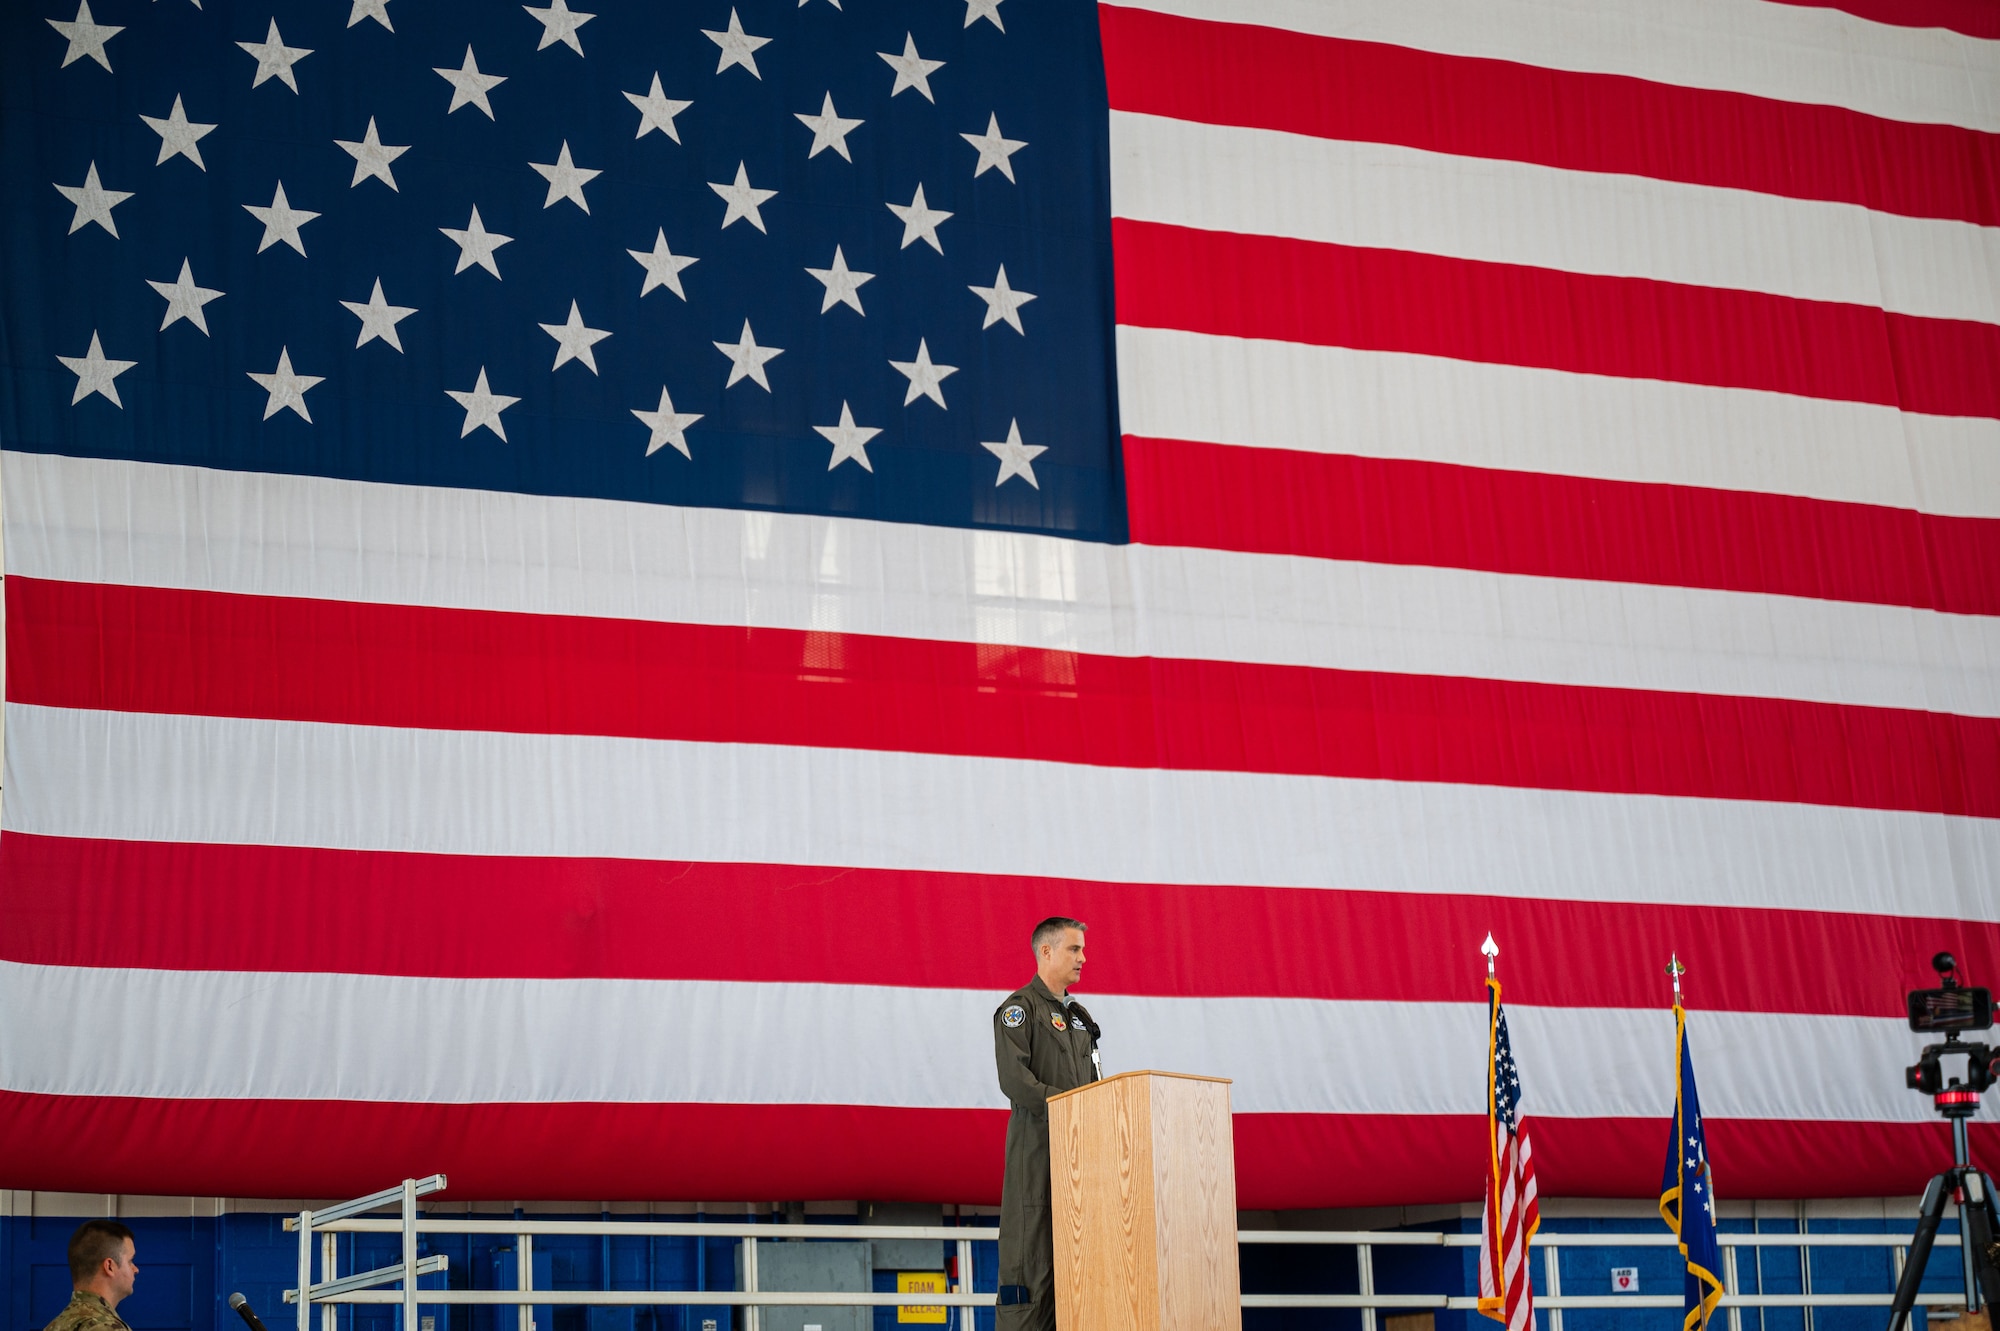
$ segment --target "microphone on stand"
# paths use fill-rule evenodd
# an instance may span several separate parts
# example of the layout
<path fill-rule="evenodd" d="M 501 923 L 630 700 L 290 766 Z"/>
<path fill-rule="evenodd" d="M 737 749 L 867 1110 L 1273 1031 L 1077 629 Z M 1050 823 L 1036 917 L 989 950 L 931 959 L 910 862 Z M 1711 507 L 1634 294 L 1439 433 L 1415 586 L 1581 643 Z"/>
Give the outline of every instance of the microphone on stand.
<path fill-rule="evenodd" d="M 266 1327 L 251 1307 L 243 1294 L 239 1292 L 233 1292 L 228 1299 L 228 1305 L 239 1314 L 251 1331 L 267 1331 Z"/>

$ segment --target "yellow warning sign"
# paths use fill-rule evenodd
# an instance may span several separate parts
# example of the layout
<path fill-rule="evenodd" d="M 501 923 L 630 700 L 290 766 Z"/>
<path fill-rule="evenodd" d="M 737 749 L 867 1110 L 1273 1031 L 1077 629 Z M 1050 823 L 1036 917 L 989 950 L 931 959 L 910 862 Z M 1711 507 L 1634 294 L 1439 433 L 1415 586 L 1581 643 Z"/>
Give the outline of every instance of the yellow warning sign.
<path fill-rule="evenodd" d="M 921 1293 L 942 1294 L 951 1292 L 944 1272 L 898 1272 L 897 1277 L 897 1292 L 903 1294 L 917 1294 Z M 897 1308 L 897 1323 L 944 1324 L 948 1322 L 948 1310 L 946 1306 L 904 1305 Z"/>

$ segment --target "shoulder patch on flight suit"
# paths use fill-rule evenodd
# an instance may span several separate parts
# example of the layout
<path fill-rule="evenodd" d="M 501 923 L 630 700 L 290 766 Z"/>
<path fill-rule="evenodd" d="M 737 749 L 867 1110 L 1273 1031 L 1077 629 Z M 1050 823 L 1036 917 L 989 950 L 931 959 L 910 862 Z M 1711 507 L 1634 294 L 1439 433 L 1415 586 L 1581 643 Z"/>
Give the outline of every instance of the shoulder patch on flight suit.
<path fill-rule="evenodd" d="M 1051 1023 L 1054 1028 L 1059 1031 L 1064 1031 L 1068 1028 L 1061 1013 L 1051 1013 Z"/>
<path fill-rule="evenodd" d="M 1026 1014 L 1023 1005 L 1013 1004 L 1006 1007 L 1001 1018 L 1003 1025 L 1008 1028 L 1018 1028 L 1024 1023 Z"/>

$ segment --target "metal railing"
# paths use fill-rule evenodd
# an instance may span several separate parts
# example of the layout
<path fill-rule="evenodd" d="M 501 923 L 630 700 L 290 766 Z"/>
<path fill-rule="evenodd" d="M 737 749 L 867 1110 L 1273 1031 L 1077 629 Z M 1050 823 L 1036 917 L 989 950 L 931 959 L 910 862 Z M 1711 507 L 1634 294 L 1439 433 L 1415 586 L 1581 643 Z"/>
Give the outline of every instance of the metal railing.
<path fill-rule="evenodd" d="M 991 1227 L 842 1225 L 818 1226 L 615 1219 L 589 1220 L 488 1219 L 418 1215 L 416 1200 L 445 1188 L 442 1174 L 315 1212 L 306 1209 L 284 1223 L 299 1236 L 298 1288 L 285 1290 L 285 1302 L 297 1304 L 297 1331 L 312 1331 L 311 1308 L 322 1308 L 322 1331 L 337 1331 L 333 1310 L 341 1304 L 401 1304 L 405 1331 L 416 1331 L 418 1305 L 517 1305 L 519 1331 L 534 1331 L 533 1306 L 732 1306 L 746 1309 L 746 1331 L 760 1331 L 758 1310 L 764 1307 L 921 1306 L 961 1309 L 962 1331 L 973 1331 L 973 1310 L 996 1305 L 996 1294 L 969 1291 L 974 1243 L 998 1241 Z M 534 1287 L 533 1243 L 537 1236 L 736 1238 L 741 1243 L 741 1290 L 561 1290 Z M 760 1241 L 889 1239 L 954 1242 L 958 1280 L 946 1293 L 760 1290 L 757 1253 Z M 1376 1331 L 1377 1311 L 1474 1310 L 1477 1297 L 1431 1293 L 1381 1293 L 1375 1289 L 1375 1248 L 1477 1248 L 1480 1235 L 1413 1231 L 1241 1230 L 1238 1244 L 1352 1247 L 1356 1253 L 1357 1293 L 1242 1294 L 1242 1308 L 1359 1309 L 1363 1331 Z M 1671 1233 L 1542 1233 L 1531 1242 L 1544 1253 L 1544 1283 L 1534 1302 L 1547 1313 L 1548 1331 L 1561 1331 L 1564 1309 L 1681 1308 L 1680 1295 L 1566 1295 L 1561 1292 L 1560 1249 L 1584 1247 L 1673 1247 Z M 418 1258 L 419 1235 L 502 1235 L 515 1240 L 515 1289 L 422 1289 L 415 1278 L 450 1269 L 444 1255 Z M 1736 1252 L 1742 1248 L 1868 1248 L 1892 1250 L 1895 1277 L 1901 1277 L 1908 1241 L 1899 1235 L 1722 1233 L 1726 1283 L 1736 1291 Z M 1894 1294 L 1732 1294 L 1723 1299 L 1730 1331 L 1740 1331 L 1743 1309 L 1890 1306 Z M 396 1264 L 341 1276 L 338 1272 L 336 1235 L 344 1233 L 400 1234 L 403 1259 Z M 1959 1295 L 1919 1294 L 1922 1305 L 1958 1305 Z M 321 1237 L 320 1280 L 313 1281 L 313 1236 Z M 366 1217 L 365 1212 L 398 1205 L 398 1217 Z M 1957 1247 L 1956 1235 L 1939 1234 L 1938 1246 Z"/>
<path fill-rule="evenodd" d="M 972 1243 L 997 1241 L 997 1230 L 985 1227 L 929 1226 L 863 1226 L 817 1227 L 641 1220 L 596 1221 L 419 1217 L 415 1200 L 445 1188 L 445 1176 L 436 1175 L 317 1212 L 306 1210 L 286 1220 L 285 1228 L 299 1235 L 299 1288 L 285 1290 L 285 1302 L 298 1304 L 297 1331 L 311 1331 L 310 1308 L 318 1304 L 325 1314 L 321 1331 L 335 1331 L 332 1309 L 339 1304 L 402 1304 L 405 1331 L 415 1331 L 418 1305 L 518 1305 L 518 1331 L 533 1331 L 533 1306 L 738 1306 L 747 1309 L 747 1331 L 759 1331 L 757 1310 L 763 1307 L 904 1306 L 963 1308 L 963 1331 L 973 1331 L 973 1308 L 995 1306 L 996 1294 L 964 1291 L 973 1268 Z M 554 1236 L 734 1238 L 741 1242 L 741 1290 L 557 1290 L 533 1287 L 533 1239 Z M 806 1239 L 907 1239 L 955 1242 L 960 1281 L 945 1293 L 759 1290 L 757 1252 L 758 1242 Z M 421 1289 L 407 1274 L 423 1275 L 449 1270 L 444 1256 L 417 1257 L 419 1234 L 499 1235 L 515 1239 L 516 1289 Z M 341 1233 L 399 1233 L 403 1239 L 402 1263 L 339 1277 L 335 1236 Z M 322 1280 L 312 1281 L 312 1236 L 322 1236 Z M 359 1218 L 362 1212 L 401 1203 L 400 1218 Z M 390 1282 L 402 1282 L 402 1289 L 379 1288 Z"/>
<path fill-rule="evenodd" d="M 1239 1244 L 1311 1244 L 1355 1247 L 1359 1290 L 1354 1294 L 1243 1294 L 1242 1307 L 1361 1309 L 1363 1331 L 1376 1331 L 1376 1311 L 1473 1310 L 1478 1297 L 1437 1294 L 1380 1294 L 1374 1288 L 1373 1249 L 1377 1247 L 1479 1247 L 1481 1236 L 1417 1231 L 1238 1231 Z M 1563 1295 L 1558 1252 L 1565 1247 L 1676 1247 L 1672 1233 L 1560 1233 L 1543 1231 L 1531 1241 L 1544 1255 L 1543 1286 L 1535 1296 L 1535 1307 L 1549 1313 L 1548 1331 L 1561 1331 L 1561 1312 L 1566 1309 L 1641 1308 L 1682 1308 L 1682 1295 Z M 1899 1235 L 1720 1233 L 1717 1240 L 1724 1251 L 1726 1285 L 1737 1290 L 1736 1250 L 1744 1247 L 1801 1249 L 1827 1247 L 1891 1249 L 1895 1276 L 1900 1277 L 1907 1254 L 1907 1240 Z M 1894 1292 L 1875 1294 L 1728 1294 L 1721 1305 L 1729 1314 L 1729 1331 L 1741 1331 L 1740 1311 L 1770 1308 L 1890 1306 Z M 1941 1293 L 1918 1295 L 1921 1305 L 1961 1305 L 1962 1296 Z M 1939 1246 L 1957 1246 L 1956 1235 L 1939 1234 L 1935 1241 Z"/>

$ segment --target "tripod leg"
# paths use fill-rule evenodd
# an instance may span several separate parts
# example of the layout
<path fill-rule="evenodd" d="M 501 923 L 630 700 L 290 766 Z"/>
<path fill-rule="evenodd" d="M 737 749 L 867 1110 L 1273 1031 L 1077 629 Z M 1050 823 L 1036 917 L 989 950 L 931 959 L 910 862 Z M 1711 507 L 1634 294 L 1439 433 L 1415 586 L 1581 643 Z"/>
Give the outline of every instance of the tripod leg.
<path fill-rule="evenodd" d="M 1952 1170 L 1932 1178 L 1922 1197 L 1918 1222 L 1910 1243 L 1905 1264 L 1892 1304 L 1888 1331 L 1906 1331 L 1951 1186 Z"/>
<path fill-rule="evenodd" d="M 1968 1209 L 1968 1234 L 1961 1240 L 1968 1243 L 1972 1256 L 1972 1268 L 1975 1274 L 1974 1288 L 1980 1290 L 1989 1309 L 2000 1299 L 2000 1271 L 1996 1271 L 1992 1254 L 1992 1246 L 1996 1237 L 2000 1237 L 2000 1224 L 1996 1224 L 1996 1211 L 1991 1179 L 1977 1170 L 1969 1171 L 1966 1181 L 1968 1199 L 1972 1204 Z"/>
<path fill-rule="evenodd" d="M 1960 1249 L 1967 1314 L 1977 1312 L 1982 1299 L 1978 1279 L 1978 1266 L 1984 1245 L 1975 1236 L 1985 1229 L 1984 1218 L 1985 1201 L 1982 1176 L 1976 1170 L 1962 1167 L 1958 1170 Z M 1958 1127 L 1964 1120 L 1956 1120 L 1953 1126 Z"/>

